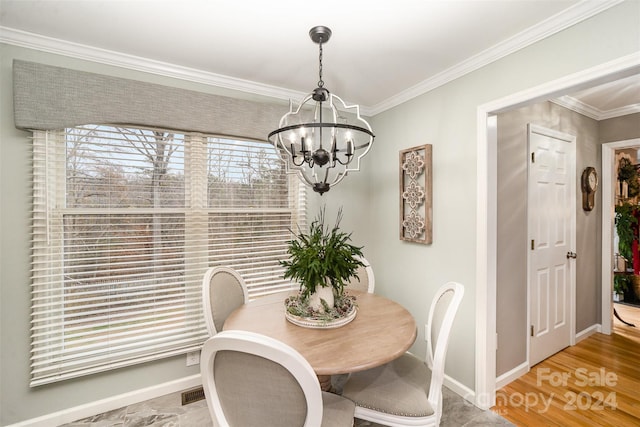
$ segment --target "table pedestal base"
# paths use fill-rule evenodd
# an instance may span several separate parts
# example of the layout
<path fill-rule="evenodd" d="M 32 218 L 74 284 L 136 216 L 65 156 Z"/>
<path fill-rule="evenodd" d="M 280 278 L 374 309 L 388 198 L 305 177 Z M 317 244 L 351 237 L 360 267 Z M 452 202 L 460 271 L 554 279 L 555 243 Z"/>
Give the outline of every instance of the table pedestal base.
<path fill-rule="evenodd" d="M 324 391 L 330 392 L 332 388 L 331 375 L 317 375 L 320 384 L 321 390 Z"/>

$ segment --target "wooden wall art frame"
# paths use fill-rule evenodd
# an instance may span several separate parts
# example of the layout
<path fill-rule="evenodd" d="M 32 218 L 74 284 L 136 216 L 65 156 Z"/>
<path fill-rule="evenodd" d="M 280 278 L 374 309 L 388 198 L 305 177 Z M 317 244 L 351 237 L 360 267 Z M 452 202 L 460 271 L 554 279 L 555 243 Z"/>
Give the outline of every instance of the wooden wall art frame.
<path fill-rule="evenodd" d="M 407 241 L 425 244 L 432 244 L 432 144 L 425 144 L 400 151 L 399 161 L 400 219 L 399 223 L 400 239 Z"/>

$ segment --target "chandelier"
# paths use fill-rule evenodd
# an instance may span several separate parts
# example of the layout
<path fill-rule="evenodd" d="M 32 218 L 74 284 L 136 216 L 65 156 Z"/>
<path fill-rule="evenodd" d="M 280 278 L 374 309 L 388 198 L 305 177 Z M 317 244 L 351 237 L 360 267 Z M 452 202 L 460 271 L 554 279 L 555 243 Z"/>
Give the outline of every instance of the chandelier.
<path fill-rule="evenodd" d="M 287 172 L 298 173 L 299 177 L 321 195 L 338 183 L 351 171 L 359 171 L 361 158 L 366 155 L 371 147 L 374 137 L 370 124 L 361 117 L 358 105 L 348 105 L 339 97 L 331 93 L 325 88 L 322 76 L 323 44 L 329 41 L 332 31 L 326 26 L 315 26 L 309 32 L 311 40 L 319 46 L 319 77 L 318 86 L 297 105 L 290 101 L 289 110 L 280 120 L 279 127 L 268 135 L 268 139 L 281 153 L 285 161 Z"/>

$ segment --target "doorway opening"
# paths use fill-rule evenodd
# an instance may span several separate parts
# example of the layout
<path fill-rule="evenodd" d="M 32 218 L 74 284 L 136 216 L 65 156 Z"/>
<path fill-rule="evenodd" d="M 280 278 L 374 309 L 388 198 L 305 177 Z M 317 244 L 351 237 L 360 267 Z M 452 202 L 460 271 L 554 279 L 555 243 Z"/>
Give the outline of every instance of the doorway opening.
<path fill-rule="evenodd" d="M 640 138 L 606 143 L 602 145 L 602 174 L 608 182 L 603 188 L 602 195 L 602 280 L 602 300 L 601 325 L 603 334 L 611 334 L 613 326 L 613 306 L 612 302 L 613 292 L 614 270 L 620 268 L 615 265 L 615 249 L 614 241 L 616 194 L 620 193 L 620 190 L 616 191 L 617 179 L 617 173 L 615 165 L 615 157 L 616 151 L 635 148 L 640 150 Z"/>
<path fill-rule="evenodd" d="M 487 409 L 495 405 L 496 391 L 496 351 L 497 347 L 496 318 L 497 204 L 497 155 L 496 114 L 533 103 L 558 97 L 562 95 L 636 74 L 640 71 L 640 59 L 635 55 L 630 55 L 602 65 L 479 106 L 477 110 L 477 186 L 476 227 L 477 231 L 476 264 L 476 362 L 475 405 L 483 409 Z"/>

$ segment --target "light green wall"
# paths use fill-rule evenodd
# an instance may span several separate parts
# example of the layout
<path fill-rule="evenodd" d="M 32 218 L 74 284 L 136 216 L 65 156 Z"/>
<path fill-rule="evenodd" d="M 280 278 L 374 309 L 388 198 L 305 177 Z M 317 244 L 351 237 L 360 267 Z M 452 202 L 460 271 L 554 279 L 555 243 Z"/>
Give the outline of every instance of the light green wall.
<path fill-rule="evenodd" d="M 354 234 L 362 236 L 376 275 L 376 292 L 389 296 L 411 310 L 418 323 L 418 339 L 413 349 L 418 354 L 425 354 L 424 327 L 428 306 L 438 286 L 449 280 L 459 281 L 466 286 L 465 296 L 454 326 L 447 359 L 446 373 L 456 381 L 474 390 L 475 371 L 476 207 L 476 146 L 477 140 L 476 115 L 478 106 L 607 62 L 640 51 L 640 2 L 633 1 L 621 4 L 577 25 L 430 92 L 374 117 L 371 124 L 376 134 L 375 145 L 366 159 L 363 180 L 368 180 L 368 203 L 359 216 L 368 218 L 363 223 L 353 220 Z M 398 150 L 426 143 L 433 144 L 433 245 L 421 245 L 398 240 Z M 351 180 L 340 185 L 353 185 Z"/>
<path fill-rule="evenodd" d="M 606 11 L 599 15 L 446 85 L 376 116 L 370 121 L 377 136 L 373 149 L 363 162 L 363 171 L 351 175 L 324 196 L 311 195 L 311 216 L 323 202 L 332 214 L 341 205 L 346 213 L 342 226 L 353 231 L 354 242 L 365 246 L 365 254 L 373 264 L 376 276 L 376 291 L 401 303 L 413 313 L 417 320 L 419 337 L 414 349 L 423 355 L 425 349 L 423 332 L 428 306 L 437 287 L 448 280 L 458 280 L 466 286 L 466 293 L 454 328 L 448 356 L 447 374 L 470 389 L 474 389 L 476 201 L 476 109 L 480 104 L 640 50 L 640 2 L 631 0 Z M 0 45 L 0 346 L 1 350 L 0 373 L 0 424 L 5 425 L 107 397 L 195 374 L 198 368 L 186 368 L 184 358 L 180 357 L 32 389 L 28 388 L 29 372 L 29 238 L 30 158 L 26 132 L 15 130 L 12 119 L 11 60 L 17 58 L 214 93 L 257 99 L 245 94 L 43 53 L 21 48 Z M 426 143 L 433 144 L 434 244 L 424 246 L 398 240 L 398 150 Z"/>

